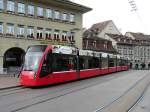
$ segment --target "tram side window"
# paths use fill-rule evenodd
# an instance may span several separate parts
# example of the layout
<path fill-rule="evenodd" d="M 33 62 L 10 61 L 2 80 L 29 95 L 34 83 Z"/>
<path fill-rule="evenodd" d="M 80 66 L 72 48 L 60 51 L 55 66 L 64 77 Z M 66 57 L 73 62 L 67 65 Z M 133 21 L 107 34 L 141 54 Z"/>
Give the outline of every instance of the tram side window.
<path fill-rule="evenodd" d="M 109 67 L 114 67 L 114 59 L 109 59 Z"/>
<path fill-rule="evenodd" d="M 127 65 L 127 61 L 126 60 L 122 60 L 122 66 L 123 66 Z"/>
<path fill-rule="evenodd" d="M 80 58 L 79 59 L 79 68 L 80 70 L 85 69 L 85 63 L 84 59 Z"/>
<path fill-rule="evenodd" d="M 88 60 L 88 63 L 89 67 L 88 66 L 89 70 L 91 68 L 99 68 L 100 65 L 99 60 L 98 58 L 92 58 Z"/>
<path fill-rule="evenodd" d="M 124 66 L 125 65 L 125 61 L 121 59 L 119 64 L 120 66 Z"/>
<path fill-rule="evenodd" d="M 119 65 L 120 66 L 122 66 L 122 60 L 120 58 Z"/>
<path fill-rule="evenodd" d="M 100 64 L 100 62 L 98 58 L 93 58 L 94 64 L 94 65 L 95 68 L 99 68 Z"/>
<path fill-rule="evenodd" d="M 54 54 L 55 60 L 54 58 L 53 69 L 54 72 L 65 71 L 74 70 L 75 68 L 75 58 L 74 60 L 75 57 L 67 55 L 59 55 L 61 54 L 57 55 L 59 54 Z"/>

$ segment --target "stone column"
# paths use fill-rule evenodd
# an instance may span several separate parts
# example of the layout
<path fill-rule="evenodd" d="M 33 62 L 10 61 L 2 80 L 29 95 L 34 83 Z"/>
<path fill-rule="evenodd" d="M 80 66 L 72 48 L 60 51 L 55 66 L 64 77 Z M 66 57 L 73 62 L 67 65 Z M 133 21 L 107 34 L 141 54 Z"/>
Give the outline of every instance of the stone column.
<path fill-rule="evenodd" d="M 0 55 L 0 68 L 4 67 L 3 66 L 3 56 Z"/>

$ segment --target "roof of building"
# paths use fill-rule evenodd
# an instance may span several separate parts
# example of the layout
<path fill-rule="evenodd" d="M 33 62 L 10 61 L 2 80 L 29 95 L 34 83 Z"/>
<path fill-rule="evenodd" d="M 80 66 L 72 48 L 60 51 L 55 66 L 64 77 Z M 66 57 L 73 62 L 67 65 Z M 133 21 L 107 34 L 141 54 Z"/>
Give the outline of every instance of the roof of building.
<path fill-rule="evenodd" d="M 100 22 L 92 25 L 91 28 L 87 29 L 89 30 L 84 31 L 83 36 L 83 38 L 89 38 L 93 37 L 104 30 L 105 27 L 111 22 L 113 21 L 111 20 L 107 20 L 109 21 Z"/>
<path fill-rule="evenodd" d="M 141 38 L 141 36 L 144 34 L 140 34 L 138 35 L 139 34 L 135 35 L 137 34 L 133 35 L 138 37 L 134 37 L 137 39 L 131 39 L 133 38 L 124 35 L 112 34 L 106 34 L 117 42 L 117 44 L 128 45 L 150 45 L 150 40 L 149 35 L 145 35 L 147 36 Z"/>
<path fill-rule="evenodd" d="M 61 7 L 59 6 L 66 8 L 66 7 L 71 9 L 74 10 L 81 11 L 79 12 L 85 13 L 92 10 L 93 9 L 86 6 L 82 5 L 72 2 L 69 0 L 37 0 L 37 2 L 46 3 L 47 4 L 51 4 Z"/>
<path fill-rule="evenodd" d="M 128 32 L 129 33 L 137 40 L 150 40 L 150 35 L 146 35 L 142 33 L 138 33 Z"/>
<path fill-rule="evenodd" d="M 134 44 L 134 40 L 131 38 L 127 36 L 115 34 L 107 34 L 108 36 L 112 38 L 116 41 L 117 41 L 117 44 L 122 44 L 133 45 Z"/>
<path fill-rule="evenodd" d="M 111 20 L 107 20 L 109 21 L 100 22 L 93 25 L 92 26 L 90 29 L 93 30 L 98 30 L 100 33 L 108 24 L 109 23 L 113 21 Z"/>
<path fill-rule="evenodd" d="M 127 39 L 132 40 L 132 38 L 127 36 L 123 35 L 114 34 L 106 33 L 107 35 L 114 39 L 119 39 L 117 38 L 123 39 Z"/>

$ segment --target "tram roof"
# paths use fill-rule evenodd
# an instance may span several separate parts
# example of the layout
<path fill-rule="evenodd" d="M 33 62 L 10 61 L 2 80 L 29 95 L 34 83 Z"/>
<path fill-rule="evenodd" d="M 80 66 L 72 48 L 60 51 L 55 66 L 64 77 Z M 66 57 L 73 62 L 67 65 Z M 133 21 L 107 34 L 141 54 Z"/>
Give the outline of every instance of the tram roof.
<path fill-rule="evenodd" d="M 79 55 L 82 56 L 87 56 L 100 57 L 100 55 L 105 58 L 109 55 L 110 58 L 115 58 L 117 55 L 117 58 L 120 58 L 122 56 L 109 53 L 101 52 L 100 52 L 89 50 L 79 50 Z M 72 55 L 76 55 L 78 50 L 77 48 L 68 46 L 57 45 L 53 45 L 53 53 L 67 54 L 70 55 L 68 54 Z"/>

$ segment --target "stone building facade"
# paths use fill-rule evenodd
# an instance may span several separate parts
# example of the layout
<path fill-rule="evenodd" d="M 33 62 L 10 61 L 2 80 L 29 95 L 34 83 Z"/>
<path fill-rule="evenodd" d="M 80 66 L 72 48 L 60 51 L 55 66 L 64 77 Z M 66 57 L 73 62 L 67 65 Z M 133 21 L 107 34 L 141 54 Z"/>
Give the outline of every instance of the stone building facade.
<path fill-rule="evenodd" d="M 133 54 L 134 60 L 131 61 L 135 64 L 133 65 L 138 65 L 140 69 L 141 67 L 141 65 L 144 64 L 146 68 L 149 68 L 150 70 L 150 35 L 142 34 L 144 33 L 139 33 L 127 32 L 125 35 L 131 38 L 135 44 L 134 48 L 132 49 L 134 50 Z"/>
<path fill-rule="evenodd" d="M 139 33 L 127 32 L 126 35 L 107 34 L 107 36 L 108 36 L 114 40 L 116 44 L 115 46 L 114 46 L 121 55 L 127 57 L 130 62 L 130 63 L 132 67 L 133 68 L 137 68 L 137 66 L 140 70 L 141 68 L 145 69 L 150 68 L 150 39 L 149 35 L 145 35 L 141 33 Z M 134 34 L 134 36 L 132 37 L 129 35 Z M 137 37 L 138 35 L 138 39 Z"/>
<path fill-rule="evenodd" d="M 0 0 L 0 55 L 0 67 L 19 66 L 21 65 L 21 58 L 23 54 L 24 54 L 26 49 L 29 45 L 40 44 L 57 44 L 75 46 L 81 49 L 82 47 L 82 15 L 87 12 L 91 10 L 91 8 L 78 4 L 72 2 L 68 0 L 14 0 Z"/>

